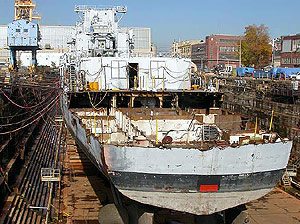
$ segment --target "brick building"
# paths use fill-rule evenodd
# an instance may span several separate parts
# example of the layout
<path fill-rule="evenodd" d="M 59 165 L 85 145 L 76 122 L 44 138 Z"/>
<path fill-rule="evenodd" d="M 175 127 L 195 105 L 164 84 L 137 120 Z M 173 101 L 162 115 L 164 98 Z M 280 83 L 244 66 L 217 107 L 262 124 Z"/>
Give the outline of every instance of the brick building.
<path fill-rule="evenodd" d="M 201 71 L 203 69 L 208 67 L 207 64 L 207 60 L 206 49 L 207 47 L 205 41 L 204 43 L 196 44 L 192 45 L 192 53 L 191 58 L 192 60 L 196 65 L 199 71 Z"/>
<path fill-rule="evenodd" d="M 300 34 L 295 34 L 297 35 L 287 36 L 282 36 L 281 41 L 281 55 L 280 53 L 281 59 L 281 67 L 300 67 Z"/>
<path fill-rule="evenodd" d="M 203 40 L 188 40 L 184 41 L 179 41 L 181 42 L 174 41 L 172 45 L 172 50 L 171 55 L 175 57 L 191 58 L 191 46 L 195 44 L 202 43 L 203 43 Z"/>
<path fill-rule="evenodd" d="M 230 65 L 235 68 L 239 66 L 239 59 L 237 54 L 238 50 L 238 43 L 240 39 L 240 36 L 226 35 L 211 35 L 206 37 L 205 42 L 206 43 L 196 44 L 192 46 L 192 60 L 197 66 L 200 71 L 203 64 L 203 68 L 213 68 L 217 64 L 221 64 Z"/>

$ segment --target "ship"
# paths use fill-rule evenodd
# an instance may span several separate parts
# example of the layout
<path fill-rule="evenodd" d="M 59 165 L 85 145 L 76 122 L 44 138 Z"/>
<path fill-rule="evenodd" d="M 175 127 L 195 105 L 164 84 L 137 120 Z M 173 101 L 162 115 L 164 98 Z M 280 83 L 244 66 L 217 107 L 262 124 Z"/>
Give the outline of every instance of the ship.
<path fill-rule="evenodd" d="M 152 55 L 137 56 L 134 52 L 134 36 L 131 28 L 119 27 L 119 22 L 128 9 L 123 6 L 106 7 L 86 6 L 75 6 L 75 10 L 80 16 L 69 44 L 69 51 L 60 59 L 61 97 L 61 108 L 65 123 L 76 142 L 102 174 L 107 178 L 117 191 L 126 197 L 143 204 L 199 215 L 208 215 L 234 207 L 262 197 L 272 190 L 281 178 L 286 169 L 291 151 L 292 143 L 289 139 L 282 139 L 277 133 L 262 130 L 248 119 L 221 109 L 222 95 L 218 90 L 218 80 L 212 82 L 202 76 L 203 86 L 192 85 L 195 80 L 195 67 L 189 58 L 156 57 Z"/>

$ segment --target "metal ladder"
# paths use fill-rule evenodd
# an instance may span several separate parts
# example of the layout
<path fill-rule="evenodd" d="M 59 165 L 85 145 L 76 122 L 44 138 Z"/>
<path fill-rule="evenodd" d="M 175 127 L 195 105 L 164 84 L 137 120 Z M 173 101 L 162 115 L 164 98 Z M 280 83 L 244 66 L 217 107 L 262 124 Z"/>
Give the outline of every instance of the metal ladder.
<path fill-rule="evenodd" d="M 285 188 L 290 188 L 291 186 L 291 182 L 287 173 L 284 173 L 283 177 L 282 175 L 282 183 Z"/>
<path fill-rule="evenodd" d="M 71 62 L 71 65 L 70 63 L 68 71 L 69 73 L 69 89 L 74 92 L 76 91 L 76 86 L 77 88 L 76 83 L 77 78 L 76 75 L 76 64 Z"/>

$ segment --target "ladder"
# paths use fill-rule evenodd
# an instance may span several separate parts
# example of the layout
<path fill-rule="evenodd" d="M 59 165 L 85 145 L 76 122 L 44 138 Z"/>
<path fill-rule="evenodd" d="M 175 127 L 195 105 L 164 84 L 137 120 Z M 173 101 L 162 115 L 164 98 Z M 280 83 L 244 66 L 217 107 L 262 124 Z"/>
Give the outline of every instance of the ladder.
<path fill-rule="evenodd" d="M 75 63 L 71 63 L 69 66 L 68 73 L 69 71 L 69 89 L 74 92 L 76 91 L 76 86 L 77 88 L 76 83 L 77 78 L 76 75 L 76 67 Z"/>
<path fill-rule="evenodd" d="M 284 187 L 285 188 L 290 188 L 291 186 L 291 182 L 287 173 L 284 173 L 283 177 L 282 178 L 282 183 Z"/>

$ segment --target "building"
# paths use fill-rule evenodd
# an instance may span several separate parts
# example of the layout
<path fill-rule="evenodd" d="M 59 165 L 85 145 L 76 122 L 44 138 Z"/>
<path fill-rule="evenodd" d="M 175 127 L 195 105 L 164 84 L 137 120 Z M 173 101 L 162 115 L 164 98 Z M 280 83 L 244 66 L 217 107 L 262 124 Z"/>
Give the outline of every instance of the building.
<path fill-rule="evenodd" d="M 181 42 L 174 41 L 172 45 L 172 49 L 171 54 L 173 57 L 180 57 L 187 58 L 191 58 L 191 49 L 192 45 L 200 43 L 203 43 L 203 40 L 188 40 L 184 41 L 179 41 Z"/>
<path fill-rule="evenodd" d="M 272 41 L 272 64 L 271 62 L 272 67 L 280 67 L 281 65 L 281 49 L 282 51 L 281 47 L 282 47 L 281 41 L 282 43 L 281 38 L 274 38 Z"/>
<path fill-rule="evenodd" d="M 196 44 L 192 46 L 192 60 L 197 66 L 199 70 L 202 68 L 207 68 L 212 69 L 215 65 L 220 64 L 230 65 L 234 68 L 238 67 L 239 65 L 238 48 L 238 44 L 241 37 L 232 35 L 211 35 L 205 37 L 205 43 Z"/>
<path fill-rule="evenodd" d="M 192 49 L 191 58 L 192 60 L 196 65 L 199 71 L 203 71 L 203 69 L 208 67 L 207 62 L 207 57 L 206 52 L 207 47 L 205 42 L 201 43 L 192 45 Z"/>
<path fill-rule="evenodd" d="M 286 36 L 282 36 L 281 39 L 281 51 L 280 55 L 281 59 L 281 67 L 300 67 L 300 34 L 295 34 L 297 35 Z"/>
<path fill-rule="evenodd" d="M 133 49 L 135 56 L 139 57 L 148 56 L 153 56 L 151 49 L 151 28 L 135 27 L 121 27 L 119 28 L 123 31 L 127 30 L 132 30 L 133 34 L 133 37 L 134 49 Z"/>
<path fill-rule="evenodd" d="M 46 25 L 40 25 L 40 32 L 42 38 L 39 45 L 41 49 L 37 54 L 37 58 L 46 58 L 42 62 L 52 58 L 51 53 L 57 56 L 61 54 L 57 53 L 63 53 L 67 51 L 68 47 L 68 43 L 72 38 L 74 26 L 70 26 L 52 25 L 54 26 Z M 132 29 L 133 31 L 134 52 L 135 56 L 154 56 L 153 48 L 151 46 L 151 28 L 135 27 L 121 27 L 121 29 Z M 0 65 L 4 65 L 8 63 L 10 56 L 10 52 L 7 48 L 7 25 L 0 25 Z M 16 59 L 20 60 L 22 52 L 19 52 Z M 22 57 L 27 59 L 29 56 L 27 52 L 23 52 L 26 56 Z M 45 65 L 51 64 L 51 62 L 47 62 Z M 57 60 L 54 61 L 54 63 L 57 64 Z M 22 63 L 27 66 L 27 61 L 26 63 Z M 40 57 L 39 53 L 43 53 Z"/>
<path fill-rule="evenodd" d="M 215 65 L 220 64 L 232 65 L 235 68 L 239 66 L 239 60 L 237 52 L 238 52 L 238 43 L 240 38 L 239 36 L 227 35 L 211 35 L 206 37 L 206 50 L 207 64 L 208 68 L 213 68 Z"/>

